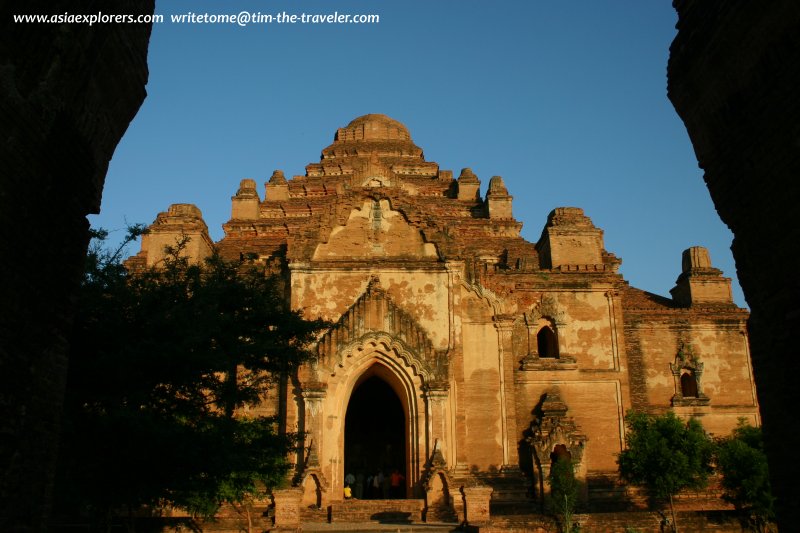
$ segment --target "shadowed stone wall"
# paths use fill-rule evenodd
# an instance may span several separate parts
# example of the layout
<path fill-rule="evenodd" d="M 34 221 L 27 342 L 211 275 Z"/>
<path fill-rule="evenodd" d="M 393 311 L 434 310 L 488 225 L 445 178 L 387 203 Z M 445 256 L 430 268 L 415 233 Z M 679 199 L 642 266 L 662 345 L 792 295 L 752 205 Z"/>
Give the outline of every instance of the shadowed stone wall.
<path fill-rule="evenodd" d="M 800 6 L 795 0 L 778 0 L 770 2 L 676 0 L 674 4 L 679 16 L 678 33 L 672 45 L 668 71 L 670 99 L 687 128 L 718 214 L 734 233 L 733 251 L 740 281 L 752 313 L 749 324 L 753 362 L 775 492 L 779 498 L 779 512 L 786 520 L 788 507 L 798 500 L 800 473 L 796 454 L 800 446 L 797 379 L 800 372 L 796 334 L 800 329 L 800 278 L 797 271 L 797 250 L 800 239 L 800 226 L 796 213 L 800 190 Z M 784 522 L 781 526 L 789 531 L 794 527 Z"/>
<path fill-rule="evenodd" d="M 53 1 L 43 4 L 26 1 L 0 1 L 0 207 L 0 531 L 43 531 L 49 510 L 63 392 L 67 366 L 67 336 L 72 318 L 72 299 L 80 277 L 88 239 L 86 214 L 98 212 L 104 180 L 112 153 L 144 99 L 148 73 L 146 61 L 151 25 L 117 24 L 15 24 L 11 15 L 25 13 L 153 13 L 155 0 L 99 1 L 81 2 Z"/>

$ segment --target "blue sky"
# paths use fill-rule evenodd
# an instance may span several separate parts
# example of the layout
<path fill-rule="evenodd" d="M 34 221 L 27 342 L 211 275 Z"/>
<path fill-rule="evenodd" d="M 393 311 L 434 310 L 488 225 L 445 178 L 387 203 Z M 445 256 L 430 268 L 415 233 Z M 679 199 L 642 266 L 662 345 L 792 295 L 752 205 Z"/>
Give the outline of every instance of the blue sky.
<path fill-rule="evenodd" d="M 621 272 L 636 287 L 667 296 L 680 270 L 680 253 L 692 244 L 709 247 L 714 265 L 734 279 L 734 299 L 745 306 L 730 250 L 731 234 L 718 218 L 704 184 L 687 133 L 666 96 L 666 64 L 677 18 L 670 1 L 592 0 L 558 2 L 463 0 L 158 0 L 157 14 L 262 12 L 379 14 L 378 25 L 185 25 L 166 23 L 154 26 L 149 53 L 150 78 L 148 96 L 115 153 L 107 176 L 101 215 L 90 217 L 93 224 L 114 230 L 128 222 L 150 222 L 171 203 L 195 203 L 202 210 L 214 240 L 222 237 L 221 224 L 230 218 L 230 200 L 242 178 L 255 178 L 263 199 L 263 184 L 276 168 L 290 176 L 303 174 L 305 165 L 319 160 L 320 150 L 331 143 L 336 129 L 366 113 L 384 113 L 404 123 L 427 159 L 455 172 L 470 166 L 481 179 L 483 193 L 491 176 L 502 175 L 514 199 L 514 216 L 524 223 L 523 237 L 536 242 L 549 212 L 556 206 L 580 206 L 605 233 L 606 248 L 623 260 Z"/>

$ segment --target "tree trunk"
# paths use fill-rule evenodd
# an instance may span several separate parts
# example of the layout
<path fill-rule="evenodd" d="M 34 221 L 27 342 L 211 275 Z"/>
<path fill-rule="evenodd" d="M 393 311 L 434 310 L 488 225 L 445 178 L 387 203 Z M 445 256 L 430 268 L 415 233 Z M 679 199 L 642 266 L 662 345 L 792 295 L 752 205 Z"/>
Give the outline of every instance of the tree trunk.
<path fill-rule="evenodd" d="M 671 529 L 673 533 L 678 533 L 674 508 L 673 501 L 673 495 L 671 494 L 670 493 L 669 498 L 670 508 L 672 521 L 671 525 Z"/>
<path fill-rule="evenodd" d="M 226 397 L 224 402 L 225 410 L 225 414 L 228 419 L 232 419 L 236 408 L 236 401 L 238 382 L 238 367 L 234 363 L 227 373 L 225 384 L 225 391 Z"/>
<path fill-rule="evenodd" d="M 247 533 L 253 533 L 253 529 L 252 516 L 250 504 L 248 501 L 241 502 L 238 506 L 235 502 L 231 501 L 230 504 L 239 515 L 244 515 L 247 521 Z"/>
<path fill-rule="evenodd" d="M 538 472 L 538 493 L 539 499 L 540 513 L 544 514 L 544 481 L 543 470 L 540 462 L 534 460 L 535 468 Z"/>

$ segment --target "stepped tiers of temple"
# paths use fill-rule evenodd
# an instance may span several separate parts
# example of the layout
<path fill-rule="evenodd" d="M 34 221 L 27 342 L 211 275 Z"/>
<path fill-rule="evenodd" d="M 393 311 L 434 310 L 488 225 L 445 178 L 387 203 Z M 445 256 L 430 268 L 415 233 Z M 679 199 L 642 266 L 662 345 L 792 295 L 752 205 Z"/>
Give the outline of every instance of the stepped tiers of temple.
<path fill-rule="evenodd" d="M 603 233 L 579 207 L 556 207 L 545 217 L 539 241 L 530 243 L 520 236 L 522 223 L 513 217 L 513 198 L 500 175 L 491 177 L 482 196 L 481 179 L 466 167 L 457 176 L 426 160 L 404 124 L 383 115 L 370 113 L 337 130 L 332 144 L 301 175 L 289 178 L 276 169 L 260 192 L 254 179 L 241 179 L 221 241 L 213 242 L 197 206 L 177 203 L 158 215 L 142 242 L 141 252 L 127 261 L 131 269 L 160 263 L 164 248 L 184 235 L 191 238 L 185 252 L 196 262 L 217 250 L 223 257 L 252 263 L 285 280 L 285 297 L 308 318 L 324 318 L 333 324 L 317 340 L 315 360 L 288 378 L 290 386 L 276 388 L 251 412 L 280 416 L 288 430 L 306 435 L 297 457 L 290 488 L 274 491 L 276 522 L 291 527 L 305 516 L 331 517 L 329 510 L 372 513 L 376 504 L 347 504 L 342 493 L 348 474 L 357 480 L 353 489 L 369 503 L 387 497 L 386 487 L 367 492 L 379 471 L 387 479 L 395 469 L 403 475 L 402 487 L 393 492 L 423 505 L 407 513 L 480 524 L 494 515 L 539 509 L 554 452 L 570 458 L 582 483 L 584 509 L 623 508 L 626 490 L 618 486 L 616 456 L 624 447 L 624 414 L 631 409 L 657 413 L 671 409 L 681 417 L 697 417 L 711 435 L 728 434 L 741 418 L 756 426 L 760 421 L 748 346 L 747 311 L 733 304 L 729 279 L 713 266 L 706 249 L 692 246 L 676 259 L 676 284 L 670 296 L 660 296 L 629 286 L 617 269 L 622 261 L 604 247 Z"/>

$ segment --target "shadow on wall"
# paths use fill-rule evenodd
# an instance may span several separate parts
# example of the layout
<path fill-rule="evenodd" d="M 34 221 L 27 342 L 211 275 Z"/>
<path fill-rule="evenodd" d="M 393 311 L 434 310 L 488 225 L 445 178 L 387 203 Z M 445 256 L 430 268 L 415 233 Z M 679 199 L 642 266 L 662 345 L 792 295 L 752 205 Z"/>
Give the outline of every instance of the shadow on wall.
<path fill-rule="evenodd" d="M 67 336 L 73 316 L 72 298 L 82 271 L 88 240 L 86 214 L 98 212 L 107 166 L 115 148 L 144 99 L 148 73 L 146 61 L 151 24 L 56 25 L 13 24 L 12 14 L 32 11 L 29 1 L 6 0 L 0 8 L 0 114 L 4 141 L 0 144 L 3 178 L 0 182 L 0 257 L 7 259 L 0 263 L 0 431 L 3 435 L 0 462 L 0 531 L 45 531 L 50 507 L 59 428 L 58 415 L 62 404 L 67 365 Z M 82 3 L 85 12 L 153 13 L 154 0 L 126 0 L 113 4 L 98 0 Z M 74 2 L 56 0 L 47 4 L 47 13 L 74 11 Z"/>

